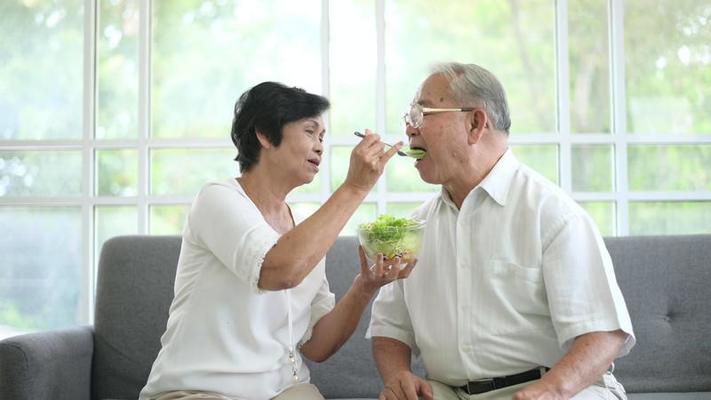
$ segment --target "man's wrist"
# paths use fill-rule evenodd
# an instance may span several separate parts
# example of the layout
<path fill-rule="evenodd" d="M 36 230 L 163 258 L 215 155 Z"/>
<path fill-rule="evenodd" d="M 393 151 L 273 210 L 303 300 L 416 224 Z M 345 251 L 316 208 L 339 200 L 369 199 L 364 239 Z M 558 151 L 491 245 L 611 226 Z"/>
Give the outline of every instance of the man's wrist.
<path fill-rule="evenodd" d="M 406 377 L 413 374 L 411 369 L 406 367 L 401 367 L 393 369 L 386 374 L 383 378 L 384 385 L 387 386 L 394 383 L 397 384 Z"/>
<path fill-rule="evenodd" d="M 564 380 L 558 379 L 557 375 L 548 373 L 545 376 L 541 378 L 540 383 L 544 384 L 547 390 L 552 393 L 558 398 L 565 399 L 570 398 L 574 395 L 574 391 L 568 386 L 572 386 Z"/>

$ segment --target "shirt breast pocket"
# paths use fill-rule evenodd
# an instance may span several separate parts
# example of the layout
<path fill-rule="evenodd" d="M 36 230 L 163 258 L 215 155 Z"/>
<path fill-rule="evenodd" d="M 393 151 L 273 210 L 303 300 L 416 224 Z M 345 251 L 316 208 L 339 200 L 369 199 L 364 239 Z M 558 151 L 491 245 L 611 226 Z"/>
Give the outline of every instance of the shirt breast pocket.
<path fill-rule="evenodd" d="M 537 267 L 528 267 L 504 260 L 490 260 L 486 265 L 486 271 L 493 297 L 499 301 L 503 309 L 514 310 L 521 314 L 547 314 L 545 288 L 541 269 Z"/>

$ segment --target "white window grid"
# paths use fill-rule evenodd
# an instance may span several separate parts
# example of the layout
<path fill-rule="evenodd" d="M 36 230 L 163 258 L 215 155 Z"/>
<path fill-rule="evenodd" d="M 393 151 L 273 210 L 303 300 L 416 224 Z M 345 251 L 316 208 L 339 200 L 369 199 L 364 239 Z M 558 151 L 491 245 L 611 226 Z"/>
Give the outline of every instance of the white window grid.
<path fill-rule="evenodd" d="M 164 139 L 150 137 L 151 10 L 153 0 L 139 0 L 139 54 L 138 139 L 116 140 L 95 139 L 96 122 L 97 86 L 96 76 L 97 60 L 96 54 L 98 13 L 97 0 L 85 0 L 83 121 L 82 139 L 73 140 L 0 140 L 2 150 L 77 150 L 82 152 L 82 192 L 81 196 L 27 197 L 2 197 L 2 205 L 44 207 L 68 206 L 81 207 L 83 241 L 81 296 L 79 314 L 84 321 L 93 321 L 95 269 L 94 228 L 95 206 L 116 205 L 137 206 L 137 234 L 149 234 L 149 207 L 153 205 L 190 204 L 193 196 L 162 196 L 150 195 L 148 184 L 150 173 L 149 155 L 152 150 L 167 148 L 233 148 L 230 139 Z M 555 28 L 557 133 L 540 133 L 512 134 L 510 144 L 550 144 L 558 146 L 559 185 L 578 202 L 598 201 L 611 202 L 615 204 L 615 231 L 618 236 L 629 235 L 629 203 L 637 201 L 711 201 L 711 191 L 681 192 L 629 192 L 627 178 L 627 146 L 635 145 L 711 144 L 711 135 L 628 135 L 626 124 L 623 0 L 608 0 L 609 51 L 612 128 L 610 133 L 571 133 L 569 111 L 568 0 L 555 0 Z M 138 188 L 136 196 L 123 197 L 95 196 L 96 151 L 104 149 L 132 149 L 138 151 Z M 573 192 L 571 172 L 572 165 L 571 154 L 572 146 L 579 144 L 611 145 L 614 152 L 614 192 Z M 377 45 L 376 94 L 376 132 L 386 132 L 385 95 L 385 0 L 374 0 Z M 366 197 L 365 202 L 376 203 L 378 213 L 384 213 L 389 202 L 421 202 L 431 198 L 433 193 L 408 193 L 388 192 L 385 179 L 380 179 L 374 191 Z M 321 57 L 323 95 L 329 97 L 329 0 L 321 0 Z M 321 170 L 322 185 L 319 194 L 296 194 L 288 200 L 295 202 L 324 202 L 330 195 L 330 167 Z M 327 140 L 327 149 L 324 153 L 324 165 L 330 165 L 330 149 L 337 146 L 354 146 L 357 138 L 331 136 Z M 404 136 L 384 135 L 384 141 L 396 142 Z"/>

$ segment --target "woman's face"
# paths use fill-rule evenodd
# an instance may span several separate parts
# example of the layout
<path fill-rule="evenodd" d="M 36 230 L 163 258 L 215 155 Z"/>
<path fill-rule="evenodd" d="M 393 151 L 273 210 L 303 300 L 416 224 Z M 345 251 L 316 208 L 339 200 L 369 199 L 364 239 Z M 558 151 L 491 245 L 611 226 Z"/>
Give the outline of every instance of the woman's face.
<path fill-rule="evenodd" d="M 295 121 L 284 125 L 282 142 L 279 147 L 275 148 L 273 161 L 277 164 L 279 168 L 287 173 L 287 177 L 298 180 L 297 185 L 310 183 L 318 172 L 323 152 L 323 142 L 325 130 L 322 116 L 318 116 Z"/>

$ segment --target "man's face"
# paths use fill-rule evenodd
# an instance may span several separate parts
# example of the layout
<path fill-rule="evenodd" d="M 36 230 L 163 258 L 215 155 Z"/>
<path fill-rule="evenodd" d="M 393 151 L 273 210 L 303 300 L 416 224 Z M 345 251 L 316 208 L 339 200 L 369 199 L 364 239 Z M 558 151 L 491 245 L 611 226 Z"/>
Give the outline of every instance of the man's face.
<path fill-rule="evenodd" d="M 466 156 L 467 136 L 466 124 L 469 113 L 465 112 L 446 112 L 442 113 L 431 114 L 424 116 L 421 127 L 417 128 L 406 124 L 406 133 L 409 138 L 410 147 L 426 150 L 426 155 L 423 159 L 416 161 L 415 165 L 422 179 L 426 182 L 434 184 L 446 184 L 461 170 L 461 160 Z M 442 74 L 434 74 L 425 80 L 413 101 L 425 107 L 440 108 L 457 108 L 462 106 L 451 96 L 447 79 Z"/>

